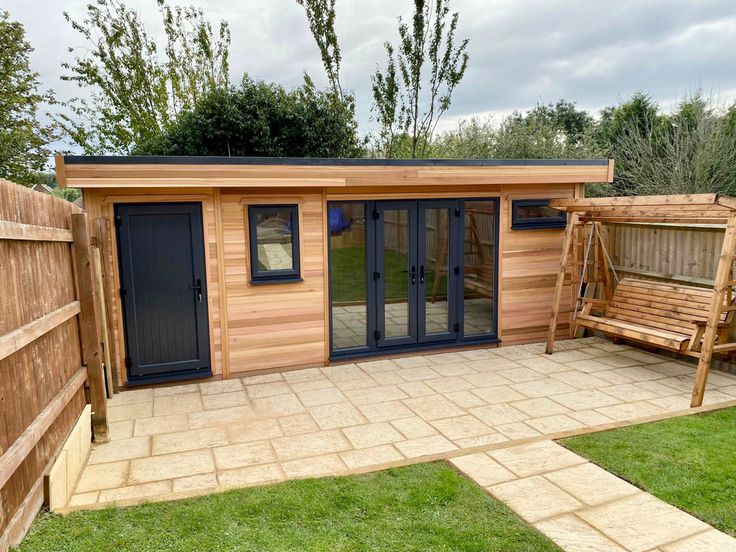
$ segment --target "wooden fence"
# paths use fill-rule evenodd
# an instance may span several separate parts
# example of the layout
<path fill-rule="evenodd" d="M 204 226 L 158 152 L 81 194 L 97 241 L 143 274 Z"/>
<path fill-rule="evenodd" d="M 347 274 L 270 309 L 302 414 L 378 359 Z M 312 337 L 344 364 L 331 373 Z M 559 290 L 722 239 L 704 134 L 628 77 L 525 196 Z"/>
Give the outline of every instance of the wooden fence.
<path fill-rule="evenodd" d="M 97 323 L 97 294 L 86 214 L 71 203 L 0 179 L 0 545 L 0 550 L 21 537 L 43 501 L 43 475 L 52 463 L 87 402 L 91 402 L 93 433 L 96 441 L 107 440 L 106 401 L 102 369 L 100 335 Z"/>
<path fill-rule="evenodd" d="M 604 240 L 612 262 L 620 276 L 632 276 L 659 279 L 699 286 L 712 287 L 721 250 L 725 226 L 715 225 L 699 225 L 627 223 L 605 223 L 603 227 Z"/>

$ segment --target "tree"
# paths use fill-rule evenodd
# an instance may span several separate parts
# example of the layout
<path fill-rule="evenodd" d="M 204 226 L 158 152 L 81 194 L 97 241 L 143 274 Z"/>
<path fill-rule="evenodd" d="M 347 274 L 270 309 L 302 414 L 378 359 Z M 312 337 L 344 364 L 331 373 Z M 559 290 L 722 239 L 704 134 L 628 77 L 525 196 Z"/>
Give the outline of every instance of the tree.
<path fill-rule="evenodd" d="M 515 112 L 501 119 L 500 124 L 494 125 L 491 119 L 481 120 L 477 119 L 461 120 L 456 129 L 436 136 L 430 147 L 431 157 L 522 159 L 572 159 L 600 157 L 603 153 L 594 139 L 594 121 L 587 112 L 574 110 L 574 104 L 561 100 L 558 103 L 538 106 L 526 113 Z"/>
<path fill-rule="evenodd" d="M 345 100 L 340 78 L 341 53 L 334 26 L 336 18 L 335 11 L 335 0 L 296 0 L 305 10 L 310 30 L 319 49 L 322 62 L 330 85 L 333 91 L 341 100 Z"/>
<path fill-rule="evenodd" d="M 129 152 L 135 144 L 150 141 L 167 129 L 178 113 L 192 109 L 202 96 L 217 87 L 228 85 L 230 33 L 228 23 L 222 22 L 216 35 L 201 9 L 193 7 L 170 7 L 165 0 L 157 0 L 166 39 L 163 59 L 159 54 L 155 41 L 148 34 L 138 14 L 125 6 L 122 0 L 97 0 L 88 6 L 86 17 L 81 21 L 75 21 L 65 12 L 65 17 L 89 44 L 84 55 L 62 65 L 70 73 L 61 77 L 91 91 L 91 100 L 73 100 L 67 103 L 68 112 L 59 114 L 58 120 L 70 137 L 88 154 Z"/>
<path fill-rule="evenodd" d="M 185 112 L 161 135 L 140 144 L 133 151 L 137 154 L 170 155 L 204 155 L 281 157 L 292 156 L 315 157 L 354 157 L 362 154 L 362 144 L 357 135 L 357 123 L 331 90 L 319 91 L 305 74 L 305 84 L 289 92 L 279 85 L 252 80 L 246 74 L 239 87 L 219 88 L 210 92 L 190 111 Z"/>
<path fill-rule="evenodd" d="M 648 110 L 621 121 L 621 130 L 612 146 L 617 161 L 616 174 L 616 193 L 624 195 L 648 195 L 671 194 L 712 193 L 736 194 L 736 137 L 730 116 L 733 106 L 727 111 L 697 93 L 682 101 L 675 112 L 669 115 L 661 115 L 656 111 Z"/>
<path fill-rule="evenodd" d="M 11 20 L 8 12 L 0 10 L 0 178 L 5 178 L 21 184 L 31 184 L 41 181 L 41 172 L 46 167 L 50 153 L 49 144 L 56 138 L 53 126 L 44 124 L 39 121 L 39 109 L 44 102 L 53 102 L 53 93 L 40 91 L 39 75 L 30 68 L 29 56 L 32 51 L 31 45 L 26 41 L 24 27 L 19 23 Z"/>
<path fill-rule="evenodd" d="M 373 110 L 381 127 L 380 134 L 381 146 L 389 155 L 392 150 L 391 141 L 396 134 L 406 132 L 411 136 L 411 157 L 425 157 L 438 121 L 451 104 L 452 94 L 464 75 L 468 62 L 467 47 L 469 40 L 465 39 L 456 46 L 455 37 L 459 16 L 457 12 L 450 15 L 449 0 L 414 0 L 414 12 L 410 26 L 400 16 L 398 20 L 399 43 L 397 48 L 386 42 L 387 65 L 385 69 L 378 68 L 372 77 L 374 102 Z M 398 60 L 398 73 L 395 69 Z"/>

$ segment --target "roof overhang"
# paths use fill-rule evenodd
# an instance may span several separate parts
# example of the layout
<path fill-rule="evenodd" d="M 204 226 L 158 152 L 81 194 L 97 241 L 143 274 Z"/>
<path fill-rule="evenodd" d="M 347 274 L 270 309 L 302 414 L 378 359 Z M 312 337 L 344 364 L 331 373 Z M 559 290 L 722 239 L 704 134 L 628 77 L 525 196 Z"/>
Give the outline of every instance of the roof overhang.
<path fill-rule="evenodd" d="M 498 184 L 543 184 L 612 182 L 614 160 L 466 160 L 444 159 L 422 160 L 287 158 L 215 157 L 167 157 L 145 156 L 126 157 L 108 156 L 56 156 L 57 181 L 61 187 L 90 188 L 148 188 L 225 187 L 280 188 L 375 186 L 440 186 Z"/>

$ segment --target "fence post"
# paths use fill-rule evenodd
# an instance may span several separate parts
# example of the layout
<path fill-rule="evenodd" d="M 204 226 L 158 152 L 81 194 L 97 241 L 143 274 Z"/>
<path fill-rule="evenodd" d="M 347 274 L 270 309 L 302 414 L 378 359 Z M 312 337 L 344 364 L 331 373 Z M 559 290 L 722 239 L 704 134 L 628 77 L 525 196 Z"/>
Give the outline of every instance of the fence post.
<path fill-rule="evenodd" d="M 80 305 L 80 329 L 83 363 L 86 367 L 92 410 L 92 429 L 95 442 L 108 442 L 108 432 L 106 395 L 102 365 L 100 332 L 98 321 L 96 289 L 93 271 L 87 213 L 79 213 L 71 215 L 73 239 L 73 250 L 76 267 L 76 274 Z"/>

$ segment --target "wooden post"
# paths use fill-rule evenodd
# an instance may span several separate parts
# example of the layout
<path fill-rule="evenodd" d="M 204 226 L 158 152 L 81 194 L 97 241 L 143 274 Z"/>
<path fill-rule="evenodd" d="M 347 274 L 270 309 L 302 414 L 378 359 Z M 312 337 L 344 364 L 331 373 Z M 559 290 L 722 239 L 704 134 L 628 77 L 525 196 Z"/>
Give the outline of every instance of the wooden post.
<path fill-rule="evenodd" d="M 599 244 L 600 259 L 599 260 L 602 268 L 604 289 L 604 298 L 610 301 L 613 294 L 613 284 L 611 276 L 611 265 L 609 267 L 608 258 L 604 252 L 607 250 L 603 233 L 603 225 L 597 222 L 598 226 L 598 233 L 597 233 Z"/>
<path fill-rule="evenodd" d="M 570 248 L 572 241 L 573 234 L 577 225 L 579 217 L 577 213 L 568 214 L 568 221 L 563 240 L 562 252 L 559 271 L 557 277 L 553 301 L 549 328 L 547 342 L 545 350 L 546 354 L 552 354 L 555 336 L 560 304 L 564 283 Z"/>
<path fill-rule="evenodd" d="M 86 367 L 92 413 L 92 429 L 95 442 L 108 442 L 108 434 L 106 395 L 102 365 L 100 332 L 98 323 L 99 319 L 97 311 L 97 295 L 93 270 L 87 214 L 83 213 L 71 214 L 73 239 L 73 251 L 76 268 L 77 286 L 80 304 L 80 332 L 83 363 Z"/>
<path fill-rule="evenodd" d="M 715 342 L 718 330 L 718 324 L 723 306 L 726 290 L 731 284 L 729 279 L 736 241 L 736 215 L 730 215 L 725 233 L 714 285 L 714 291 L 706 324 L 691 401 L 691 407 L 697 407 L 702 405 L 705 390 Z"/>

